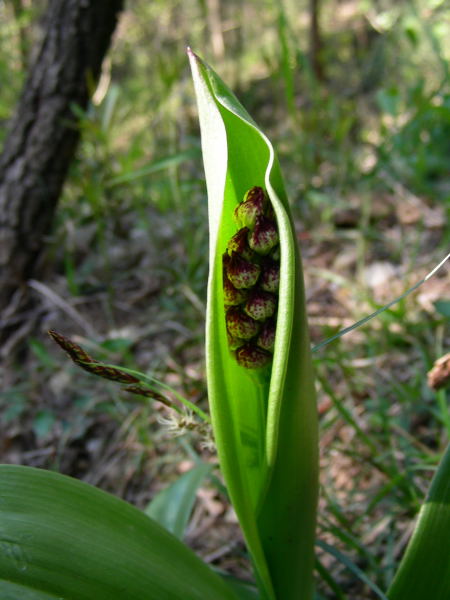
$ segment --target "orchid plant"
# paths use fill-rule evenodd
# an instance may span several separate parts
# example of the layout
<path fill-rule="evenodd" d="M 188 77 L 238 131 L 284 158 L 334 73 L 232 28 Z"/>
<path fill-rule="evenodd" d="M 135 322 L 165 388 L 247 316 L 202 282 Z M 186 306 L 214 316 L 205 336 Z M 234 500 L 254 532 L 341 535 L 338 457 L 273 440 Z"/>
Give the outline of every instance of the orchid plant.
<path fill-rule="evenodd" d="M 318 430 L 314 381 L 306 315 L 301 261 L 279 165 L 271 143 L 219 77 L 190 50 L 189 54 L 199 110 L 209 207 L 210 269 L 206 323 L 206 360 L 210 416 L 180 396 L 183 409 L 173 403 L 153 380 L 141 373 L 98 362 L 75 343 L 56 332 L 49 333 L 77 364 L 92 373 L 126 385 L 125 390 L 161 402 L 182 414 L 184 409 L 192 412 L 200 427 L 212 426 L 223 478 L 243 532 L 255 574 L 254 586 L 222 576 L 206 565 L 179 539 L 183 527 L 169 527 L 160 506 L 148 512 L 173 532 L 126 503 L 88 485 L 62 475 L 26 467 L 4 465 L 0 467 L 0 596 L 5 599 L 140 600 L 228 600 L 245 599 L 274 600 L 312 600 L 316 512 L 318 495 Z M 394 600 L 447 600 L 450 596 L 450 562 L 447 555 L 450 536 L 450 454 L 448 450 L 434 479 L 406 553 L 389 591 L 375 590 L 379 597 Z M 194 481 L 206 474 L 197 470 Z"/>

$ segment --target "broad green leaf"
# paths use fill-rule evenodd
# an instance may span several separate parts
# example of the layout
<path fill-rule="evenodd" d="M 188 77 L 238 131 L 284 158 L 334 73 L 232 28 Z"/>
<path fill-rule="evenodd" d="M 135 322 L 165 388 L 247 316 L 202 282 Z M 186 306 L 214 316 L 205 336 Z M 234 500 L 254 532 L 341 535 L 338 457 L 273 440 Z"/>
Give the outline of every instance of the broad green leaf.
<path fill-rule="evenodd" d="M 433 478 L 427 498 L 420 511 L 417 523 L 411 539 L 393 582 L 387 594 L 389 600 L 449 600 L 450 596 L 450 445 L 449 445 Z"/>
<path fill-rule="evenodd" d="M 195 500 L 197 490 L 203 482 L 205 478 L 213 468 L 211 464 L 202 463 L 183 474 L 173 483 L 156 495 L 146 508 L 145 513 L 178 538 L 182 540 Z"/>
<path fill-rule="evenodd" d="M 235 97 L 214 72 L 191 52 L 190 57 L 199 110 L 204 162 L 208 193 L 210 244 L 210 269 L 206 331 L 206 346 L 208 389 L 213 425 L 222 471 L 254 562 L 260 587 L 268 598 L 291 599 L 308 599 L 312 597 L 313 548 L 317 494 L 317 423 L 313 377 L 305 312 L 301 265 L 287 200 L 278 164 L 270 143 Z M 222 286 L 222 256 L 228 240 L 237 230 L 232 216 L 235 206 L 243 199 L 245 192 L 253 186 L 265 187 L 275 211 L 280 236 L 281 258 L 280 288 L 276 340 L 272 368 L 255 374 L 238 365 L 228 350 Z"/>
<path fill-rule="evenodd" d="M 48 594 L 44 592 L 33 590 L 17 584 L 6 581 L 0 581 L 0 598 L 3 600 L 58 600 L 62 597 L 58 595 Z"/>
<path fill-rule="evenodd" d="M 234 591 L 240 600 L 259 600 L 260 596 L 259 597 L 258 590 L 254 586 L 246 582 L 237 579 L 231 576 L 227 575 L 222 575 L 224 579 L 227 583 Z"/>
<path fill-rule="evenodd" d="M 35 596 L 19 593 L 9 597 L 16 599 L 45 600 L 53 597 L 63 600 L 108 600 L 115 599 L 140 600 L 204 600 L 208 598 L 232 600 L 237 598 L 219 576 L 214 573 L 189 549 L 163 528 L 132 506 L 100 490 L 71 478 L 47 471 L 25 467 L 2 465 L 0 471 L 0 582 L 19 586 L 35 592 Z"/>

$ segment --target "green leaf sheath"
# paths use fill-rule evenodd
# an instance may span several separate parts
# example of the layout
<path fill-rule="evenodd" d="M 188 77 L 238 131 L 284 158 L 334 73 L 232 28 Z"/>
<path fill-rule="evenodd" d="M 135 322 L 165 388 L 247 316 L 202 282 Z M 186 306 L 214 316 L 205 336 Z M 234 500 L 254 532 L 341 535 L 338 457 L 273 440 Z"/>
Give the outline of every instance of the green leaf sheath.
<path fill-rule="evenodd" d="M 53 597 L 65 600 L 109 600 L 113 599 L 140 600 L 200 600 L 211 599 L 236 600 L 236 596 L 221 579 L 177 539 L 144 514 L 121 500 L 79 481 L 51 472 L 25 467 L 1 465 L 0 473 L 0 591 L 7 590 L 1 598 L 46 600 Z"/>
<path fill-rule="evenodd" d="M 390 600 L 449 600 L 450 596 L 450 445 L 449 445 L 434 477 L 426 500 L 421 509 L 415 529 L 399 568 L 387 595 Z"/>
<path fill-rule="evenodd" d="M 251 458 L 247 459 L 248 453 L 246 443 L 253 437 L 253 444 L 261 444 L 264 436 L 256 438 L 258 417 L 258 405 L 263 394 L 230 356 L 227 337 L 223 304 L 222 273 L 222 253 L 229 239 L 235 232 L 235 225 L 230 217 L 238 201 L 228 193 L 224 196 L 225 186 L 231 189 L 232 183 L 227 173 L 228 154 L 227 133 L 207 75 L 206 66 L 192 53 L 190 59 L 197 98 L 202 136 L 202 150 L 207 183 L 210 245 L 209 261 L 208 302 L 206 318 L 206 361 L 209 401 L 215 438 L 222 470 L 232 502 L 237 513 L 253 560 L 258 578 L 267 598 L 275 598 L 256 523 L 255 510 L 258 491 L 262 486 L 262 477 L 257 466 L 253 467 Z M 251 187 L 253 182 L 245 182 L 242 186 L 242 194 L 246 191 L 243 187 Z M 262 450 L 257 458 L 262 461 Z M 242 421 L 247 424 L 240 429 Z"/>
<path fill-rule="evenodd" d="M 206 341 L 208 388 L 213 425 L 222 471 L 254 562 L 261 590 L 268 597 L 283 600 L 312 598 L 313 549 L 317 495 L 317 422 L 314 385 L 305 312 L 301 263 L 280 171 L 271 144 L 225 85 L 211 69 L 191 53 L 190 57 L 198 102 L 209 206 L 210 244 L 210 275 L 208 293 Z M 281 251 L 279 305 L 273 363 L 271 367 L 250 371 L 238 365 L 228 348 L 222 285 L 222 255 L 230 238 L 237 232 L 232 212 L 252 186 L 262 186 L 268 194 L 277 220 Z"/>

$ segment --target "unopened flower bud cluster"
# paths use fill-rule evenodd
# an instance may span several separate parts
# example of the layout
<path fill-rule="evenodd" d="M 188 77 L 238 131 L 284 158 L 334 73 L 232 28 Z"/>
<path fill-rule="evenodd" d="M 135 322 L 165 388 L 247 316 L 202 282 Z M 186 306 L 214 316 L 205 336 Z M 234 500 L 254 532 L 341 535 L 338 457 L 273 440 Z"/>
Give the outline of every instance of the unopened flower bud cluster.
<path fill-rule="evenodd" d="M 225 309 L 229 346 L 241 366 L 251 369 L 263 367 L 271 363 L 275 337 L 280 267 L 279 237 L 275 218 L 271 204 L 262 188 L 255 186 L 246 193 L 244 199 L 235 209 L 234 216 L 239 229 L 229 241 L 223 257 L 223 285 Z"/>

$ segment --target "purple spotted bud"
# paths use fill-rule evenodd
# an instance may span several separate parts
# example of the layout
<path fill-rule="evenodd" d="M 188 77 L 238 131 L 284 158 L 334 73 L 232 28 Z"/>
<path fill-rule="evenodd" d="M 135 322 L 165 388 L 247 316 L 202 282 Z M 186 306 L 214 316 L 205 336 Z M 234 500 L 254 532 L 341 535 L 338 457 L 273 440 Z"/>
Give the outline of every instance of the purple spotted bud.
<path fill-rule="evenodd" d="M 247 299 L 248 295 L 247 291 L 243 289 L 236 289 L 228 278 L 225 272 L 224 274 L 223 281 L 224 304 L 227 306 L 236 306 L 243 303 Z"/>
<path fill-rule="evenodd" d="M 244 340 L 249 340 L 257 334 L 260 328 L 260 324 L 243 312 L 240 308 L 232 307 L 226 312 L 226 321 L 228 332 L 233 338 L 238 338 Z"/>
<path fill-rule="evenodd" d="M 263 321 L 273 315 L 276 307 L 276 297 L 272 294 L 262 291 L 253 291 L 250 295 L 245 305 L 244 310 L 247 315 L 258 321 Z"/>
<path fill-rule="evenodd" d="M 232 255 L 226 265 L 226 271 L 228 278 L 236 289 L 245 289 L 253 287 L 257 281 L 261 271 L 261 267 L 242 258 L 236 252 L 232 252 Z"/>
<path fill-rule="evenodd" d="M 262 273 L 259 284 L 262 290 L 269 292 L 276 293 L 279 287 L 280 273 L 280 267 L 278 263 L 270 259 L 265 259 L 263 265 Z"/>
<path fill-rule="evenodd" d="M 251 343 L 247 343 L 238 349 L 235 354 L 238 364 L 248 369 L 254 369 L 261 368 L 267 365 L 271 362 L 272 356 L 271 354 Z"/>
<path fill-rule="evenodd" d="M 235 208 L 234 217 L 240 228 L 229 241 L 223 257 L 223 286 L 225 314 L 229 348 L 240 365 L 249 369 L 256 369 L 270 364 L 275 341 L 276 315 L 280 275 L 280 256 L 279 237 L 274 209 L 262 187 L 254 186 L 246 194 L 243 201 Z"/>
<path fill-rule="evenodd" d="M 273 351 L 275 341 L 276 325 L 273 319 L 269 319 L 262 325 L 261 330 L 257 338 L 256 342 L 259 347 L 267 351 Z"/>
<path fill-rule="evenodd" d="M 250 260 L 256 255 L 250 248 L 248 244 L 248 239 L 249 229 L 245 227 L 239 230 L 229 241 L 227 245 L 227 250 L 229 255 L 231 256 L 233 252 L 237 252 L 243 259 Z"/>
<path fill-rule="evenodd" d="M 265 255 L 269 253 L 276 244 L 278 244 L 279 238 L 277 229 L 275 223 L 263 216 L 259 216 L 256 220 L 256 223 L 253 231 L 249 235 L 249 239 L 248 239 L 250 248 L 259 254 Z"/>
<path fill-rule="evenodd" d="M 248 190 L 245 194 L 243 202 L 252 202 L 260 205 L 262 209 L 265 209 L 267 204 L 267 198 L 263 188 L 258 186 L 254 186 Z"/>
<path fill-rule="evenodd" d="M 256 222 L 257 217 L 264 214 L 268 202 L 264 191 L 261 187 L 255 186 L 248 191 L 245 196 L 243 201 L 235 208 L 234 215 L 236 222 L 243 227 L 253 228 Z"/>

